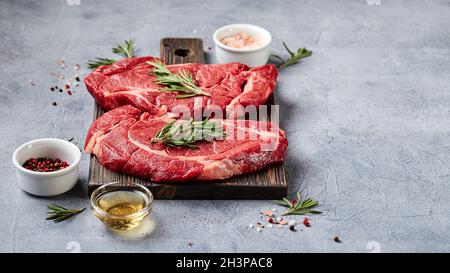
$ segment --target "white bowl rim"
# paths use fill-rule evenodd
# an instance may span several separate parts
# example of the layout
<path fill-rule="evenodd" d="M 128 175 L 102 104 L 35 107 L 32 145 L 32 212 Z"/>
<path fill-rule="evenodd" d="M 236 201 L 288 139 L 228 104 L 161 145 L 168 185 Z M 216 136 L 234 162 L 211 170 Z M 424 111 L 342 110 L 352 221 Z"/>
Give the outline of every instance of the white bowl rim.
<path fill-rule="evenodd" d="M 19 146 L 14 152 L 12 156 L 12 161 L 16 168 L 22 172 L 32 175 L 45 177 L 60 176 L 70 172 L 76 168 L 79 164 L 81 160 L 81 152 L 78 146 L 66 140 L 55 138 L 42 138 L 38 139 L 35 139 L 27 142 Z M 26 169 L 22 165 L 18 163 L 17 156 L 18 152 L 26 146 L 37 142 L 41 142 L 43 141 L 50 141 L 58 142 L 62 143 L 62 141 L 66 145 L 72 146 L 78 152 L 74 163 L 69 165 L 69 167 L 61 170 L 50 172 L 37 172 Z"/>
<path fill-rule="evenodd" d="M 213 39 L 215 44 L 220 47 L 226 50 L 234 52 L 254 52 L 259 51 L 268 47 L 272 40 L 272 37 L 269 31 L 262 27 L 256 25 L 250 24 L 229 24 L 216 29 L 213 35 Z M 234 27 L 244 27 L 257 29 L 269 37 L 266 43 L 258 47 L 252 48 L 236 48 L 230 47 L 222 43 L 222 42 L 218 40 L 217 36 L 223 31 L 227 29 Z"/>

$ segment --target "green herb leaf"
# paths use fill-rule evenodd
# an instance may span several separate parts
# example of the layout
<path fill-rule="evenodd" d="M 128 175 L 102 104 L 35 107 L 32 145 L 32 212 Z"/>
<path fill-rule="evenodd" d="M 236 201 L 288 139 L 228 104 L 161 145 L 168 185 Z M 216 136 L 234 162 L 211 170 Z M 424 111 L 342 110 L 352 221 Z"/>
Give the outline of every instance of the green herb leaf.
<path fill-rule="evenodd" d="M 200 87 L 196 86 L 191 74 L 187 71 L 181 69 L 177 74 L 170 72 L 168 68 L 164 64 L 160 62 L 146 62 L 154 67 L 150 73 L 154 75 L 156 78 L 155 82 L 166 87 L 164 87 L 159 89 L 159 91 L 166 92 L 176 92 L 183 93 L 175 97 L 179 99 L 187 98 L 199 95 L 210 96 L 211 95 L 203 91 Z"/>
<path fill-rule="evenodd" d="M 50 211 L 46 212 L 49 216 L 45 219 L 47 220 L 51 220 L 56 223 L 58 223 L 76 215 L 84 211 L 87 208 L 84 208 L 80 210 L 70 210 L 58 205 L 54 204 L 51 204 L 47 206 Z"/>
<path fill-rule="evenodd" d="M 109 65 L 116 62 L 118 60 L 114 59 L 100 58 L 96 58 L 92 60 L 89 60 L 88 62 L 88 66 L 90 69 L 94 69 L 100 66 L 105 65 Z"/>
<path fill-rule="evenodd" d="M 125 58 L 130 58 L 135 56 L 134 41 L 131 39 L 123 41 L 123 44 L 120 44 L 112 49 L 112 52 Z M 90 69 L 94 69 L 100 66 L 105 65 L 109 65 L 114 63 L 118 61 L 118 59 L 100 58 L 96 58 L 88 61 L 88 66 Z"/>
<path fill-rule="evenodd" d="M 119 55 L 123 56 L 125 58 L 129 58 L 134 57 L 134 41 L 131 39 L 127 40 L 125 40 L 123 44 L 121 44 L 114 48 L 112 48 L 112 52 Z"/>
<path fill-rule="evenodd" d="M 211 141 L 214 139 L 223 138 L 226 136 L 222 126 L 217 122 L 209 121 L 209 119 L 205 119 L 204 121 L 195 121 L 191 118 L 190 120 L 177 122 L 177 120 L 171 121 L 160 130 L 156 134 L 151 140 L 152 143 L 159 142 L 169 146 L 182 146 L 194 149 L 199 147 L 193 143 L 200 141 Z"/>
<path fill-rule="evenodd" d="M 285 60 L 281 57 L 277 55 L 271 55 L 271 57 L 276 58 L 279 62 L 277 66 L 280 69 L 284 68 L 291 65 L 298 63 L 301 59 L 308 57 L 312 55 L 312 52 L 305 48 L 300 48 L 295 52 L 289 49 L 289 48 L 285 42 L 283 42 L 283 46 L 290 56 L 289 58 Z"/>
<path fill-rule="evenodd" d="M 310 209 L 318 205 L 320 203 L 312 198 L 308 198 L 304 200 L 301 199 L 300 193 L 296 193 L 296 199 L 295 199 L 291 201 L 286 198 L 284 198 L 280 200 L 275 201 L 277 204 L 288 208 L 288 210 L 282 213 L 283 217 L 285 215 L 295 215 L 314 214 L 318 214 L 322 213 L 321 211 Z"/>

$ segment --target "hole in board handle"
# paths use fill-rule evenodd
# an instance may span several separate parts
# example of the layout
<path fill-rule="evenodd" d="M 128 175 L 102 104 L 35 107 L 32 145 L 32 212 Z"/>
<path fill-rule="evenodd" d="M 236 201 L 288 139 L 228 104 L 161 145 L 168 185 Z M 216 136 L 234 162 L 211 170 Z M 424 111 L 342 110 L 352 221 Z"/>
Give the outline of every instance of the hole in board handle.
<path fill-rule="evenodd" d="M 174 51 L 174 55 L 181 57 L 186 57 L 190 55 L 191 55 L 191 51 L 188 49 L 182 48 L 178 48 L 180 49 L 175 49 Z"/>

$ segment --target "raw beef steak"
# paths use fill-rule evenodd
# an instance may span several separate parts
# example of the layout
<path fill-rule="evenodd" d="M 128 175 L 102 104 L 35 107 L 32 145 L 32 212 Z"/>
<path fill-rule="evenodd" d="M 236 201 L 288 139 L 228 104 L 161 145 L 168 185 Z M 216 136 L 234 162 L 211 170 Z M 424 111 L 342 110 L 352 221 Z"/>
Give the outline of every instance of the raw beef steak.
<path fill-rule="evenodd" d="M 189 180 L 210 180 L 223 179 L 240 174 L 254 172 L 271 163 L 284 160 L 287 146 L 287 140 L 284 132 L 268 122 L 227 120 L 212 119 L 211 121 L 219 122 L 227 133 L 226 139 L 222 140 L 204 141 L 196 142 L 197 149 L 167 146 L 161 143 L 151 143 L 151 140 L 159 130 L 172 120 L 166 117 L 159 117 L 143 111 L 133 106 L 129 105 L 120 107 L 106 113 L 95 121 L 90 127 L 85 144 L 85 151 L 93 154 L 99 159 L 100 163 L 110 170 L 148 179 L 157 182 L 181 182 Z M 244 136 L 242 140 L 238 140 L 238 135 Z M 229 131 L 235 137 L 229 137 Z M 263 149 L 265 145 L 272 149 Z"/>
<path fill-rule="evenodd" d="M 190 72 L 197 85 L 212 96 L 198 96 L 191 98 L 179 99 L 175 98 L 178 93 L 170 92 L 162 92 L 158 90 L 161 86 L 154 82 L 155 77 L 149 74 L 153 68 L 147 61 L 160 61 L 153 57 L 138 57 L 121 60 L 113 64 L 99 67 L 89 74 L 84 80 L 88 90 L 99 104 L 103 110 L 107 111 L 125 105 L 132 105 L 151 114 L 161 116 L 168 112 L 173 112 L 175 106 L 186 106 L 192 113 L 195 107 L 199 110 L 214 110 L 218 108 L 224 110 L 239 106 L 253 105 L 257 106 L 265 103 L 270 95 L 274 90 L 278 73 L 274 65 L 268 65 L 252 68 L 240 63 L 216 64 L 191 64 L 168 65 L 170 72 L 176 72 L 181 69 Z M 225 118 L 225 113 L 221 116 Z"/>

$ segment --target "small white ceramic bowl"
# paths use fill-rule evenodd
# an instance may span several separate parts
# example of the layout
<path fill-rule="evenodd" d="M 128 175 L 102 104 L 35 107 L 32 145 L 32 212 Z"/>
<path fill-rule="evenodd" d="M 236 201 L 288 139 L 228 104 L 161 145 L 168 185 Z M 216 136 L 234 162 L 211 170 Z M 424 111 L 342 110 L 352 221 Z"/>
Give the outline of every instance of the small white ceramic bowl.
<path fill-rule="evenodd" d="M 272 38 L 270 33 L 265 29 L 255 25 L 247 24 L 230 24 L 222 27 L 216 30 L 213 35 L 213 38 L 215 45 L 216 58 L 219 63 L 240 62 L 252 67 L 266 64 L 269 57 L 269 48 Z M 227 37 L 235 35 L 241 32 L 246 33 L 260 43 L 260 45 L 254 48 L 236 48 L 230 47 L 222 43 L 221 40 Z"/>
<path fill-rule="evenodd" d="M 20 187 L 25 191 L 31 194 L 39 196 L 52 196 L 61 194 L 73 188 L 78 181 L 79 165 L 81 157 L 81 152 L 77 146 L 65 140 L 53 138 L 44 138 L 30 141 L 22 145 L 15 150 L 12 157 L 12 161 L 16 168 L 16 176 Z M 58 158 L 68 163 L 69 167 L 58 171 L 50 172 L 35 172 L 21 167 L 27 159 L 41 157 L 48 157 L 54 159 Z"/>

